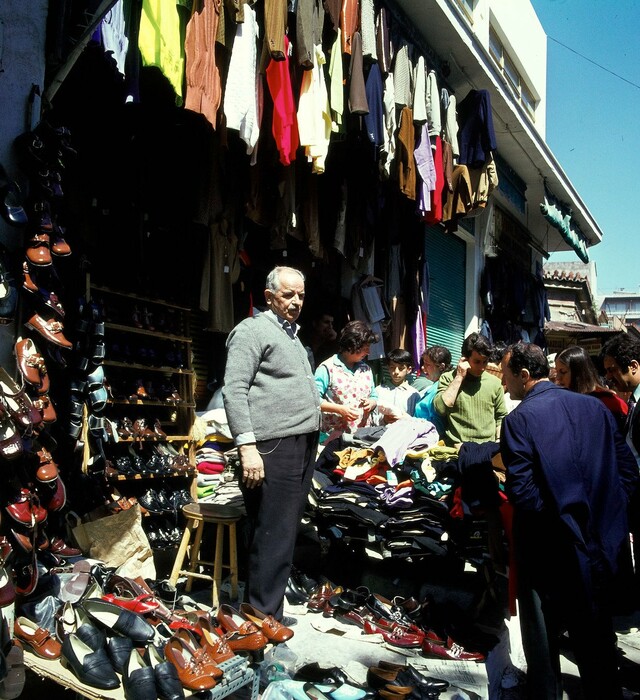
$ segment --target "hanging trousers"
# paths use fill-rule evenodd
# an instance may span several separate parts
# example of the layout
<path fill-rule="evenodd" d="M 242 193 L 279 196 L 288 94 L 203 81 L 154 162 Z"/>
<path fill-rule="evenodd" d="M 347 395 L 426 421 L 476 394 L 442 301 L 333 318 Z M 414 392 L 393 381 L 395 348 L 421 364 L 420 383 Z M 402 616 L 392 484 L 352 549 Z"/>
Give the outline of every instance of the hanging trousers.
<path fill-rule="evenodd" d="M 318 440 L 318 432 L 256 443 L 264 463 L 265 477 L 261 485 L 253 489 L 246 488 L 241 484 L 249 525 L 249 553 L 246 600 L 257 609 L 278 619 L 282 618 L 284 594 L 293 559 L 296 538 L 311 484 Z"/>

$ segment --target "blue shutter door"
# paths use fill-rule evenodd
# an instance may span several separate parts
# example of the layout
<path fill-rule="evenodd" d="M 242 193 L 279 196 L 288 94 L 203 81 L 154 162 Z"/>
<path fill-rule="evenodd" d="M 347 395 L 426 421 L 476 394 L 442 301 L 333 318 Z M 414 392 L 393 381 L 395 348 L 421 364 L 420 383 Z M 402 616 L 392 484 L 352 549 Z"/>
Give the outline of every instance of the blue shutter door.
<path fill-rule="evenodd" d="M 465 316 L 466 243 L 453 234 L 446 233 L 442 227 L 426 227 L 425 238 L 425 251 L 430 273 L 430 295 L 429 315 L 427 319 L 427 347 L 434 345 L 442 345 L 450 350 L 454 366 L 458 361 L 466 327 Z"/>

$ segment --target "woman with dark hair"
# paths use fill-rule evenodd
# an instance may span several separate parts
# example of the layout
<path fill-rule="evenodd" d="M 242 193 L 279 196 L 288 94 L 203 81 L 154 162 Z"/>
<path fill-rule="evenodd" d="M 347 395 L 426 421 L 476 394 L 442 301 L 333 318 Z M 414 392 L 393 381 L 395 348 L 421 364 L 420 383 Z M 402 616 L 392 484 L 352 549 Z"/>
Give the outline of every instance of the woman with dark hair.
<path fill-rule="evenodd" d="M 572 345 L 556 355 L 555 364 L 557 373 L 556 384 L 577 393 L 586 394 L 596 397 L 612 412 L 620 430 L 624 427 L 629 406 L 611 390 L 601 384 L 597 371 L 590 357 L 582 347 Z"/>
<path fill-rule="evenodd" d="M 451 352 L 444 346 L 435 345 L 428 348 L 422 355 L 422 369 L 428 379 L 433 382 L 427 389 L 422 399 L 419 401 L 414 410 L 414 416 L 420 418 L 430 421 L 436 428 L 441 438 L 444 434 L 444 425 L 441 418 L 436 412 L 433 404 L 438 388 L 438 382 L 442 373 L 453 370 L 451 362 Z"/>
<path fill-rule="evenodd" d="M 377 341 L 377 337 L 366 323 L 359 321 L 350 321 L 342 330 L 338 341 L 339 347 L 338 353 L 321 363 L 316 370 L 315 379 L 322 401 L 320 408 L 322 412 L 322 432 L 328 435 L 327 440 L 337 438 L 344 432 L 353 433 L 357 428 L 372 425 L 371 414 L 377 403 L 377 396 L 372 370 L 364 361 L 369 352 L 371 344 Z"/>

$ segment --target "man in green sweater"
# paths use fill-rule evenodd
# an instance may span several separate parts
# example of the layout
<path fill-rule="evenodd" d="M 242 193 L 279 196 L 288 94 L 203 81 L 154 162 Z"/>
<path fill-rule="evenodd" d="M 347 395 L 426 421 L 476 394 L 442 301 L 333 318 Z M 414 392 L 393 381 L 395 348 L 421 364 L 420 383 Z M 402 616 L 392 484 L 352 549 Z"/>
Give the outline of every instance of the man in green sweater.
<path fill-rule="evenodd" d="M 463 442 L 478 442 L 495 441 L 499 439 L 501 422 L 507 413 L 502 385 L 498 378 L 485 372 L 491 347 L 486 338 L 477 333 L 472 333 L 465 340 L 462 346 L 460 359 L 456 370 L 442 374 L 434 402 L 435 409 L 445 422 L 445 443 L 451 447 Z"/>

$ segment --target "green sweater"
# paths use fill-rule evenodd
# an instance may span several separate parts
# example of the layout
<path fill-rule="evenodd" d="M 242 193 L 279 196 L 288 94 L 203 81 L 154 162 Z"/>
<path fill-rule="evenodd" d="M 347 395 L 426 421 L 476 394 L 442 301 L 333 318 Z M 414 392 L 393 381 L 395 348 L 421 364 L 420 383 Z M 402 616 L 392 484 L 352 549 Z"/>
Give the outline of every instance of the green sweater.
<path fill-rule="evenodd" d="M 478 378 L 468 374 L 463 381 L 453 407 L 446 407 L 442 397 L 454 378 L 456 370 L 441 374 L 434 404 L 437 413 L 443 417 L 446 427 L 444 439 L 447 446 L 462 442 L 475 442 L 496 441 L 497 433 L 503 419 L 507 414 L 502 385 L 498 378 L 486 372 Z"/>

